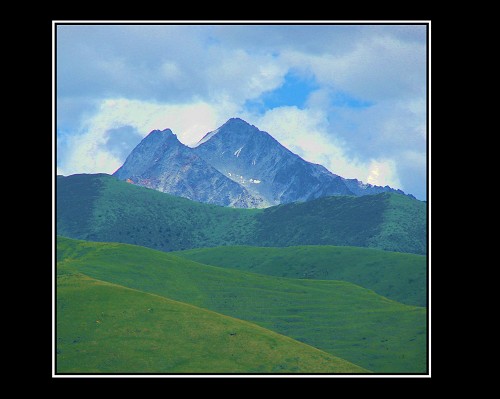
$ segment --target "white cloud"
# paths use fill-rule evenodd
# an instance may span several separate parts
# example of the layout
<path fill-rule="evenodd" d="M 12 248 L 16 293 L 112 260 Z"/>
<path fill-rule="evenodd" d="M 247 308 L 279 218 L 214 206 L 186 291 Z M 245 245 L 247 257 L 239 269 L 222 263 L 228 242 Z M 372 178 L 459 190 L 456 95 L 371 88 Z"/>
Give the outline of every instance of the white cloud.
<path fill-rule="evenodd" d="M 179 67 L 175 62 L 169 61 L 170 62 L 165 62 L 161 67 L 161 71 L 163 75 L 163 76 L 167 81 L 171 81 L 176 82 L 180 80 L 178 79 L 184 78 L 184 77 Z"/>
<path fill-rule="evenodd" d="M 211 101 L 218 101 L 222 100 L 231 102 L 238 105 L 242 105 L 247 100 L 256 98 L 266 91 L 269 91 L 277 88 L 282 84 L 288 68 L 277 59 L 269 55 L 251 55 L 242 50 L 235 50 L 229 51 L 218 48 L 211 51 L 210 59 L 203 72 L 206 83 L 209 89 L 209 94 Z"/>
<path fill-rule="evenodd" d="M 108 151 L 105 148 L 105 130 L 100 135 L 95 132 L 88 132 L 77 136 L 73 136 L 68 139 L 69 149 L 65 154 L 58 167 L 59 173 L 66 175 L 78 173 L 113 173 L 120 165 L 120 161 Z"/>
<path fill-rule="evenodd" d="M 281 56 L 283 62 L 307 73 L 313 73 L 320 84 L 349 93 L 353 96 L 361 99 L 373 101 L 387 100 L 389 98 L 406 98 L 425 93 L 425 44 L 417 42 L 406 42 L 388 35 L 367 37 L 356 42 L 349 51 L 340 55 L 330 52 L 319 54 L 309 54 L 293 50 L 284 51 Z"/>
<path fill-rule="evenodd" d="M 61 172 L 65 174 L 82 173 L 112 173 L 125 161 L 111 154 L 106 147 L 109 130 L 131 125 L 144 137 L 152 130 L 170 128 L 178 137 L 181 142 L 187 145 L 194 144 L 207 132 L 213 130 L 231 117 L 234 110 L 222 111 L 221 107 L 202 102 L 179 105 L 172 105 L 119 98 L 121 99 L 110 99 L 103 101 L 98 112 L 81 128 L 80 134 L 69 137 L 66 143 L 67 151 L 58 166 Z"/>
<path fill-rule="evenodd" d="M 425 168 L 427 158 L 425 153 L 417 151 L 411 150 L 407 150 L 409 151 L 405 151 L 401 154 L 408 164 L 411 164 L 419 168 Z"/>
<path fill-rule="evenodd" d="M 375 185 L 383 186 L 388 185 L 394 188 L 404 189 L 399 180 L 396 170 L 396 164 L 394 160 L 386 159 L 380 160 L 373 160 L 370 164 L 368 168 L 369 172 L 365 182 L 370 184 Z"/>
<path fill-rule="evenodd" d="M 330 131 L 347 143 L 346 150 L 350 157 L 358 157 L 362 159 L 371 158 L 395 158 L 400 156 L 403 152 L 411 150 L 425 154 L 426 148 L 426 129 L 425 100 L 415 99 L 406 101 L 381 101 L 367 108 L 332 107 L 329 119 Z"/>

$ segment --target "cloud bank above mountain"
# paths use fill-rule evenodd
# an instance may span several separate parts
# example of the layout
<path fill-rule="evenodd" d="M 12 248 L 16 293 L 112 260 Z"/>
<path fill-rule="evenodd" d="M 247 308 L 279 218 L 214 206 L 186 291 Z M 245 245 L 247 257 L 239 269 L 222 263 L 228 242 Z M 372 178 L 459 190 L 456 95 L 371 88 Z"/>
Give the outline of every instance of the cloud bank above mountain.
<path fill-rule="evenodd" d="M 158 25 L 57 25 L 56 30 L 57 136 L 57 170 L 62 174 L 103 172 L 112 174 L 124 161 L 126 156 L 150 130 L 170 128 L 186 145 L 193 145 L 206 133 L 218 127 L 231 117 L 239 117 L 266 131 L 291 150 L 309 161 L 322 164 L 336 174 L 379 185 L 386 184 L 425 199 L 426 188 L 426 25 Z"/>

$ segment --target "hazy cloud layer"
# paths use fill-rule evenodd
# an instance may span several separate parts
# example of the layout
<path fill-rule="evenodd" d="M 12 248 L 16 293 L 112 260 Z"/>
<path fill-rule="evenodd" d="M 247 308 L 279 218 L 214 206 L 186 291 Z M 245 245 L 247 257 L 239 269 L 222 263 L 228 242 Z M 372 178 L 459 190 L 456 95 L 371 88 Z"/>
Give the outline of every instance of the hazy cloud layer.
<path fill-rule="evenodd" d="M 114 172 L 137 142 L 153 129 L 171 128 L 185 144 L 192 145 L 207 132 L 218 127 L 231 117 L 238 116 L 268 132 L 290 149 L 310 161 L 323 164 L 334 173 L 376 184 L 388 184 L 424 199 L 426 191 L 426 37 L 425 26 L 350 26 L 280 25 L 276 26 L 226 25 L 94 26 L 60 25 L 57 29 L 57 165 L 59 173 Z M 312 82 L 298 104 L 276 105 L 269 101 L 282 87 L 288 87 L 290 73 L 306 82 Z M 258 110 L 250 104 L 260 104 Z"/>

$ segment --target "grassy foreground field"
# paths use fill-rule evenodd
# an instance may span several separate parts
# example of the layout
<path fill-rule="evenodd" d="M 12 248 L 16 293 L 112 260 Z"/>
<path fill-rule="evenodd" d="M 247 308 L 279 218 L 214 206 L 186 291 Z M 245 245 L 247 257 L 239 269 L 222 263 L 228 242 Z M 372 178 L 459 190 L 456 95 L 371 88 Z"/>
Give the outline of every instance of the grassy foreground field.
<path fill-rule="evenodd" d="M 321 246 L 303 246 L 276 248 L 270 247 L 232 246 L 228 247 L 204 248 L 174 252 L 174 254 L 200 263 L 275 276 L 304 279 L 337 280 L 346 281 L 371 289 L 381 295 L 405 304 L 421 306 L 426 306 L 426 256 L 355 247 Z"/>
<path fill-rule="evenodd" d="M 84 242 L 59 237 L 57 243 L 58 270 L 62 273 L 82 273 L 88 276 L 145 292 L 159 295 L 255 323 L 263 327 L 300 341 L 377 373 L 426 373 L 426 308 L 405 305 L 385 298 L 368 289 L 347 282 L 318 280 L 301 280 L 262 275 L 200 264 L 174 255 L 126 244 Z"/>
<path fill-rule="evenodd" d="M 62 373 L 365 373 L 364 369 L 317 349 L 253 324 L 165 298 L 94 279 L 84 275 L 61 272 L 57 278 L 57 372 Z"/>

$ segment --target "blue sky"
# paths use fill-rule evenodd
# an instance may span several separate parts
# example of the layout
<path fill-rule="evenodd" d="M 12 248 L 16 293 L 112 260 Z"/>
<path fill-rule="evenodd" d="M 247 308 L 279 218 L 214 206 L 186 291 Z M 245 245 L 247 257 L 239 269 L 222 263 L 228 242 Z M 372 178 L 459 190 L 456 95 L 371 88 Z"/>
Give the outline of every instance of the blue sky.
<path fill-rule="evenodd" d="M 424 199 L 426 193 L 426 27 L 422 25 L 139 25 L 76 25 L 56 26 L 57 142 L 57 169 L 60 174 L 114 172 L 137 143 L 153 129 L 171 128 L 185 145 L 193 145 L 209 131 L 214 130 L 231 117 L 239 117 L 268 132 L 291 150 L 309 161 L 322 164 L 334 173 L 374 184 L 389 185 Z"/>
<path fill-rule="evenodd" d="M 307 99 L 312 92 L 319 89 L 320 85 L 311 77 L 304 77 L 299 74 L 288 72 L 283 78 L 282 84 L 278 87 L 263 93 L 257 98 L 246 101 L 244 107 L 250 111 L 253 111 L 262 114 L 264 113 L 269 109 L 286 106 L 294 106 L 302 109 L 306 104 Z"/>

